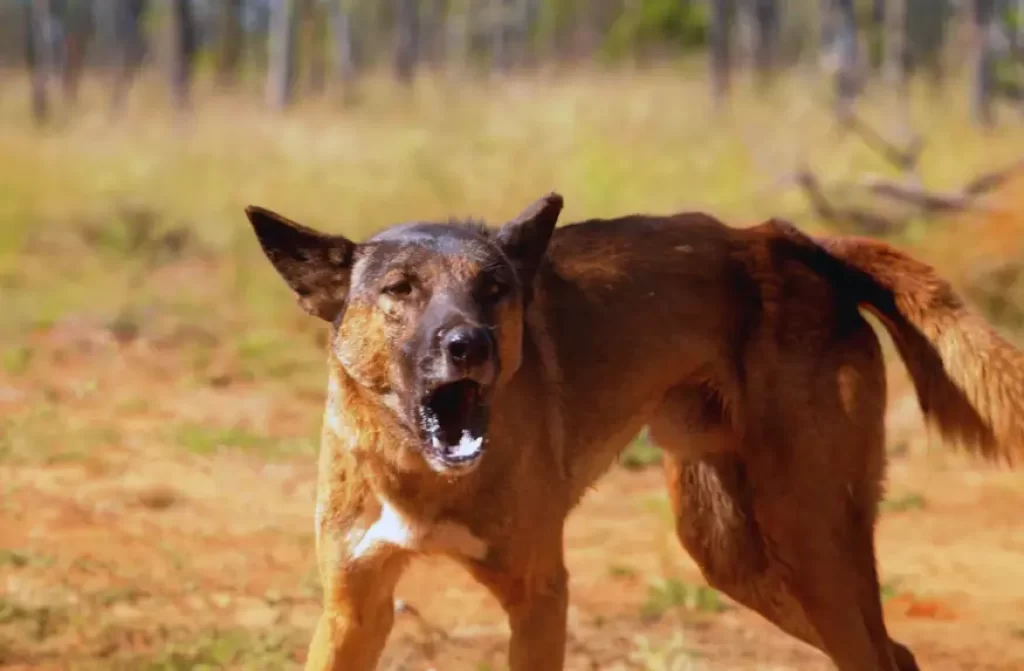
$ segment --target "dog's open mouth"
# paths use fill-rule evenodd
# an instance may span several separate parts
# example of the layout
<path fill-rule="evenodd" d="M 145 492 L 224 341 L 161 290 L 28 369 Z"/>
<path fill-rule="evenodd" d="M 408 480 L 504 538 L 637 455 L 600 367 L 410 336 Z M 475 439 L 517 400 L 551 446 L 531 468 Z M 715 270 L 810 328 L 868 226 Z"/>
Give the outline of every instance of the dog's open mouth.
<path fill-rule="evenodd" d="M 426 438 L 425 452 L 431 465 L 446 470 L 454 470 L 466 468 L 474 464 L 483 452 L 487 416 L 481 385 L 474 381 L 464 379 L 438 386 L 425 397 L 419 408 L 420 422 Z"/>

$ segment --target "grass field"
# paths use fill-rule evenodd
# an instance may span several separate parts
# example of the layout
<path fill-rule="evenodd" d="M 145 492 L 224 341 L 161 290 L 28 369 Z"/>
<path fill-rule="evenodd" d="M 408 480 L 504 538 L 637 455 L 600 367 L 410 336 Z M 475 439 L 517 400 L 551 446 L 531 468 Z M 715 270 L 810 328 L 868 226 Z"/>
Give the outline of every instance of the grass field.
<path fill-rule="evenodd" d="M 683 69 L 642 74 L 577 74 L 568 78 L 463 84 L 426 77 L 411 95 L 370 80 L 357 107 L 344 109 L 327 100 L 305 103 L 285 117 L 261 111 L 257 91 L 227 97 L 199 90 L 194 116 L 176 119 L 153 82 L 141 81 L 127 110 L 112 121 L 98 85 L 87 86 L 79 112 L 44 131 L 30 126 L 24 80 L 0 78 L 0 669 L 298 669 L 319 607 L 312 549 L 314 458 L 323 393 L 322 328 L 298 309 L 259 251 L 241 209 L 251 203 L 269 206 L 304 222 L 359 238 L 394 221 L 475 215 L 497 223 L 553 188 L 566 197 L 565 221 L 631 212 L 705 209 L 741 225 L 779 214 L 817 231 L 801 194 L 776 182 L 804 160 L 826 181 L 892 170 L 855 137 L 838 133 L 826 108 L 812 102 L 807 83 L 785 81 L 765 100 L 738 95 L 724 114 L 711 111 L 701 74 Z M 910 645 L 928 670 L 1024 669 L 1024 475 L 991 467 L 944 450 L 925 433 L 901 368 L 893 366 L 890 415 L 891 479 L 879 540 L 887 615 L 893 635 Z M 571 669 L 828 669 L 822 658 L 708 588 L 673 538 L 656 460 L 639 444 L 573 516 L 567 537 L 572 599 L 569 659 Z M 383 669 L 503 669 L 505 626 L 497 604 L 454 567 L 439 561 L 417 565 L 398 588 L 404 602 Z M 899 242 L 967 288 L 979 270 L 1020 260 L 1024 236 L 1024 180 L 997 194 L 988 213 L 915 224 Z M 969 126 L 967 109 L 919 95 L 913 97 L 912 118 L 928 143 L 920 166 L 923 183 L 940 191 L 1024 155 L 1024 127 L 1015 118 L 986 136 Z M 892 103 L 867 102 L 863 116 L 889 131 Z"/>

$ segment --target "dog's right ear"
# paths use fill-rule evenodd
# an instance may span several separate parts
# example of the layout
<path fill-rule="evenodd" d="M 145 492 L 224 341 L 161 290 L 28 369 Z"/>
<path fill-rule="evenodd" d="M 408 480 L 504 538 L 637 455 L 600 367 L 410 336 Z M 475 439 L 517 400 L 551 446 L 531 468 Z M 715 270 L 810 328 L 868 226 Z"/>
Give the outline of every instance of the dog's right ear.
<path fill-rule="evenodd" d="M 272 211 L 257 206 L 248 206 L 245 211 L 266 256 L 296 295 L 299 303 L 308 313 L 327 321 L 334 321 L 343 308 L 348 293 L 351 269 L 356 245 L 343 236 L 325 234 L 294 222 Z"/>
<path fill-rule="evenodd" d="M 533 203 L 516 217 L 497 230 L 496 241 L 515 266 L 520 280 L 525 288 L 529 288 L 534 275 L 541 263 L 563 206 L 563 199 L 560 194 L 552 192 Z"/>

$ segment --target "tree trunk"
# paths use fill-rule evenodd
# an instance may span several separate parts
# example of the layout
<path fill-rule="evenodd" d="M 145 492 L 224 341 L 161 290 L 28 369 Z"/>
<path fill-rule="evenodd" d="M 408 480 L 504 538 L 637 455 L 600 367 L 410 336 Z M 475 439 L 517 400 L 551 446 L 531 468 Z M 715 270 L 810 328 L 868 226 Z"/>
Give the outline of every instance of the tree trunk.
<path fill-rule="evenodd" d="M 342 99 L 345 104 L 352 104 L 357 98 L 357 67 L 355 57 L 355 47 L 353 41 L 351 0 L 341 0 L 341 2 L 331 2 L 329 6 L 329 15 L 333 37 L 334 68 L 342 88 Z"/>
<path fill-rule="evenodd" d="M 109 17 L 114 45 L 114 79 L 111 100 L 111 107 L 116 112 L 122 108 L 127 95 L 144 55 L 145 46 L 140 27 L 141 17 L 145 7 L 145 0 L 110 0 L 108 7 L 111 11 Z"/>
<path fill-rule="evenodd" d="M 196 35 L 191 0 L 172 0 L 170 10 L 170 66 L 169 71 L 171 96 L 174 106 L 180 111 L 186 110 L 190 105 L 192 65 L 196 46 Z"/>
<path fill-rule="evenodd" d="M 491 4 L 492 22 L 491 26 L 492 60 L 493 69 L 499 72 L 505 73 L 512 69 L 516 51 L 518 47 L 521 9 L 517 0 L 497 0 Z"/>
<path fill-rule="evenodd" d="M 324 13 L 322 4 L 316 0 L 305 0 L 304 14 L 306 58 L 309 91 L 314 94 L 322 94 L 325 88 L 327 73 L 327 62 L 326 58 L 328 53 L 327 34 L 328 24 Z"/>
<path fill-rule="evenodd" d="M 905 7 L 906 52 L 909 77 L 924 68 L 931 85 L 933 94 L 939 93 L 944 82 L 943 52 L 946 41 L 946 31 L 952 14 L 949 0 L 901 0 Z"/>
<path fill-rule="evenodd" d="M 64 53 L 64 61 L 61 84 L 64 98 L 66 103 L 71 106 L 77 102 L 80 80 L 84 69 L 88 44 L 91 36 L 90 13 L 90 3 L 85 0 L 72 0 L 69 4 L 65 24 Z"/>
<path fill-rule="evenodd" d="M 267 101 L 270 107 L 276 110 L 283 110 L 292 103 L 294 91 L 295 55 L 296 13 L 293 0 L 272 0 L 269 28 L 268 68 L 267 73 Z"/>
<path fill-rule="evenodd" d="M 883 17 L 885 33 L 885 40 L 883 74 L 886 82 L 890 85 L 895 87 L 901 98 L 905 98 L 907 94 L 907 49 L 906 45 L 907 31 L 907 6 L 905 0 L 887 0 L 883 9 Z"/>
<path fill-rule="evenodd" d="M 974 55 L 973 110 L 976 121 L 983 126 L 990 127 L 995 124 L 994 107 L 996 54 L 995 49 L 996 30 L 995 19 L 995 0 L 974 0 L 973 12 L 975 51 Z"/>
<path fill-rule="evenodd" d="M 244 37 L 242 26 L 242 18 L 243 0 L 220 0 L 218 49 L 217 60 L 217 83 L 223 87 L 231 87 L 236 86 L 243 59 Z"/>
<path fill-rule="evenodd" d="M 25 50 L 26 64 L 29 71 L 31 83 L 31 112 L 34 122 L 38 125 L 43 125 L 49 120 L 50 108 L 48 90 L 48 53 L 46 35 L 46 23 L 50 14 L 49 0 L 31 0 L 24 8 L 25 24 Z"/>
<path fill-rule="evenodd" d="M 397 34 L 395 58 L 395 75 L 398 81 L 405 85 L 411 85 L 414 77 L 419 53 L 419 16 L 417 0 L 398 0 L 396 22 Z"/>
<path fill-rule="evenodd" d="M 769 84 L 775 71 L 778 33 L 779 29 L 779 9 L 777 0 L 752 0 L 754 13 L 754 46 L 753 55 L 756 73 L 759 85 L 764 86 Z"/>
<path fill-rule="evenodd" d="M 713 101 L 716 107 L 721 107 L 726 102 L 729 92 L 732 64 L 732 41 L 733 25 L 735 17 L 735 7 L 734 0 L 712 0 L 708 37 L 709 45 L 710 75 Z"/>
<path fill-rule="evenodd" d="M 835 22 L 835 43 L 837 62 L 835 81 L 836 112 L 840 119 L 845 119 L 852 110 L 853 103 L 858 91 L 858 51 L 855 0 L 834 0 Z"/>

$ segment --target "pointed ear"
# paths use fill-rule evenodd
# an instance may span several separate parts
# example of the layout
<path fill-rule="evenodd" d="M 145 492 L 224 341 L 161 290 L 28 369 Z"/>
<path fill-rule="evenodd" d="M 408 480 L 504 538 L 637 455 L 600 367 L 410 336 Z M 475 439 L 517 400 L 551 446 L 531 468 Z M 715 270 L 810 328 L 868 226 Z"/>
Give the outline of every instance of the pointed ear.
<path fill-rule="evenodd" d="M 521 283 L 528 288 L 543 259 L 563 205 L 562 195 L 552 192 L 531 205 L 515 218 L 504 225 L 496 232 L 495 240 L 516 267 Z"/>
<path fill-rule="evenodd" d="M 309 313 L 327 321 L 333 321 L 342 310 L 348 292 L 351 268 L 356 245 L 343 236 L 329 235 L 298 224 L 272 211 L 250 205 L 245 211 L 264 252 L 277 271 L 295 293 L 299 304 Z"/>

